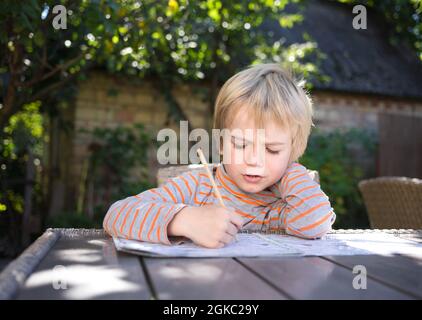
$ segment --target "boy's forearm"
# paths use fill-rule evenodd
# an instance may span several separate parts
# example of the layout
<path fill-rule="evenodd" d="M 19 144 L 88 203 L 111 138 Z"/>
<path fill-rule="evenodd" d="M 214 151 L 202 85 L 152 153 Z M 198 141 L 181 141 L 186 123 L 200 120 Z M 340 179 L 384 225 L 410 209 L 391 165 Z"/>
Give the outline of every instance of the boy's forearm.
<path fill-rule="evenodd" d="M 103 227 L 110 236 L 145 241 L 168 244 L 171 242 L 167 234 L 168 226 L 172 221 L 174 217 L 180 213 L 186 205 L 182 203 L 159 202 L 159 199 L 149 199 L 145 196 L 140 195 L 126 198 L 115 202 L 109 209 L 103 221 Z"/>
<path fill-rule="evenodd" d="M 110 236 L 127 238 L 142 241 L 148 241 L 169 244 L 170 240 L 167 236 L 168 227 L 174 217 L 179 215 L 180 211 L 187 205 L 192 204 L 192 198 L 197 189 L 198 182 L 199 178 L 193 173 L 189 173 L 175 178 L 169 179 L 163 186 L 146 190 L 139 194 L 133 196 L 127 197 L 112 204 L 107 212 L 103 222 L 103 227 Z M 183 227 L 185 223 L 176 223 L 176 228 L 170 228 L 173 233 L 172 235 L 185 233 Z M 185 216 L 185 213 L 180 216 Z"/>
<path fill-rule="evenodd" d="M 309 238 L 314 238 L 322 235 L 330 229 L 332 224 L 335 220 L 335 214 L 327 196 L 321 189 L 319 184 L 312 179 L 307 173 L 306 168 L 301 165 L 296 165 L 293 167 L 289 168 L 289 172 L 283 180 L 282 187 L 283 198 L 287 202 L 287 206 L 283 216 L 282 222 L 287 232 L 299 236 Z"/>

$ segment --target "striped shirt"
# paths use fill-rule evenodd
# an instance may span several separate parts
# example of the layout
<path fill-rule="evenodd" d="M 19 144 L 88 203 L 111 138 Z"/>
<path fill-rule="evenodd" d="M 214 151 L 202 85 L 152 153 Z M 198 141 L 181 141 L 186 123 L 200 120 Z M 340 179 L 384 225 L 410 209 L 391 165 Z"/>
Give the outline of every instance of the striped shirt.
<path fill-rule="evenodd" d="M 247 193 L 241 190 L 228 175 L 223 165 L 214 166 L 212 172 L 216 184 L 227 207 L 233 207 L 244 220 L 243 230 L 263 232 L 284 230 L 288 234 L 309 239 L 319 238 L 329 231 L 336 218 L 334 211 L 326 194 L 321 190 L 320 185 L 311 178 L 303 165 L 296 162 L 289 166 L 281 179 L 273 185 L 258 193 Z M 167 236 L 167 227 L 175 215 L 186 206 L 192 206 L 199 207 L 205 205 L 220 204 L 213 190 L 212 184 L 204 169 L 186 172 L 175 178 L 170 179 L 160 187 L 147 190 L 137 195 L 131 196 L 113 203 L 107 212 L 103 224 L 104 229 L 109 235 L 129 239 L 166 244 L 174 244 L 178 237 Z"/>

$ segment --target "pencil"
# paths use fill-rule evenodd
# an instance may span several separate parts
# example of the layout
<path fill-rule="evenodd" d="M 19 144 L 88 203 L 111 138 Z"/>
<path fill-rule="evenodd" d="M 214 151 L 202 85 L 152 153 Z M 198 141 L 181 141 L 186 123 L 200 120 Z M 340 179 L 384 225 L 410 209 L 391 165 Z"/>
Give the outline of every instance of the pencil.
<path fill-rule="evenodd" d="M 217 197 L 219 201 L 221 206 L 226 207 L 225 205 L 222 197 L 213 178 L 213 176 L 210 171 L 209 166 L 201 149 L 200 148 L 196 150 L 200 158 L 201 162 L 204 166 L 215 191 Z"/>
<path fill-rule="evenodd" d="M 216 195 L 220 203 L 220 205 L 226 208 L 227 208 L 224 202 L 220 192 L 217 186 L 209 168 L 208 162 L 207 162 L 203 153 L 201 149 L 199 148 L 198 147 L 197 152 L 198 154 L 201 162 L 204 166 L 207 172 L 207 174 L 211 182 Z M 235 239 L 237 242 L 237 235 L 235 235 Z"/>

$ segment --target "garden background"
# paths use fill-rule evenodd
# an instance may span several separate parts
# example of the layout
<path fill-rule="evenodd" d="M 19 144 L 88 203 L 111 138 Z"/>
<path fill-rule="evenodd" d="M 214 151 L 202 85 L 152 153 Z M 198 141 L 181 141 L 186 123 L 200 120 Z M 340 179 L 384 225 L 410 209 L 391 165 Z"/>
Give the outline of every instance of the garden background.
<path fill-rule="evenodd" d="M 319 172 L 322 187 L 332 201 L 337 217 L 334 228 L 366 228 L 370 225 L 357 185 L 360 180 L 372 177 L 391 175 L 422 178 L 422 29 L 420 0 L 352 1 L 305 0 L 199 1 L 175 0 L 166 1 L 104 0 L 35 1 L 1 1 L 0 10 L 0 256 L 15 257 L 47 227 L 100 227 L 107 208 L 115 201 L 154 186 L 158 165 L 156 158 L 156 133 L 164 127 L 179 129 L 179 120 L 188 120 L 190 129 L 199 128 L 211 129 L 214 104 L 219 88 L 230 76 L 250 64 L 273 62 L 292 69 L 298 78 L 303 78 L 314 102 L 315 123 L 306 152 L 299 162 Z M 353 27 L 355 5 L 363 5 L 367 15 L 366 28 L 357 29 Z"/>

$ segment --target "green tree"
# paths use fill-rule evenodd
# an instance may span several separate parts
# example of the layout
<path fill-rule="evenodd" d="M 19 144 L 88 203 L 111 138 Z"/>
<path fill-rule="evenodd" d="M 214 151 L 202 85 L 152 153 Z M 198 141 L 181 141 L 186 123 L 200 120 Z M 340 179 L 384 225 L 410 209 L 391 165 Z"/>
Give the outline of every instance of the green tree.
<path fill-rule="evenodd" d="M 107 66 L 108 71 L 155 78 L 157 86 L 166 98 L 169 106 L 169 117 L 175 119 L 188 119 L 170 92 L 175 83 L 192 80 L 209 80 L 210 86 L 207 95 L 212 109 L 219 82 L 224 80 L 240 66 L 254 61 L 269 60 L 283 55 L 284 49 L 288 50 L 288 57 L 296 56 L 295 70 L 315 74 L 315 69 L 310 63 L 301 65 L 300 62 L 313 46 L 309 41 L 306 47 L 293 46 L 286 48 L 279 44 L 268 43 L 268 38 L 258 28 L 265 19 L 277 19 L 283 27 L 290 27 L 302 19 L 299 14 L 289 14 L 285 12 L 286 4 L 300 0 L 269 0 L 239 1 L 217 0 L 196 1 L 180 0 L 161 1 L 149 0 L 144 1 L 126 0 L 85 0 L 59 1 L 67 10 L 67 29 L 56 30 L 51 24 L 56 15 L 51 12 L 58 1 L 28 1 L 23 4 L 9 0 L 0 2 L 0 69 L 2 96 L 2 107 L 0 111 L 0 129 L 7 125 L 8 119 L 27 103 L 41 100 L 44 111 L 54 111 L 57 99 L 62 99 L 79 77 L 93 65 Z M 272 48 L 272 55 L 264 54 L 265 48 Z"/>

